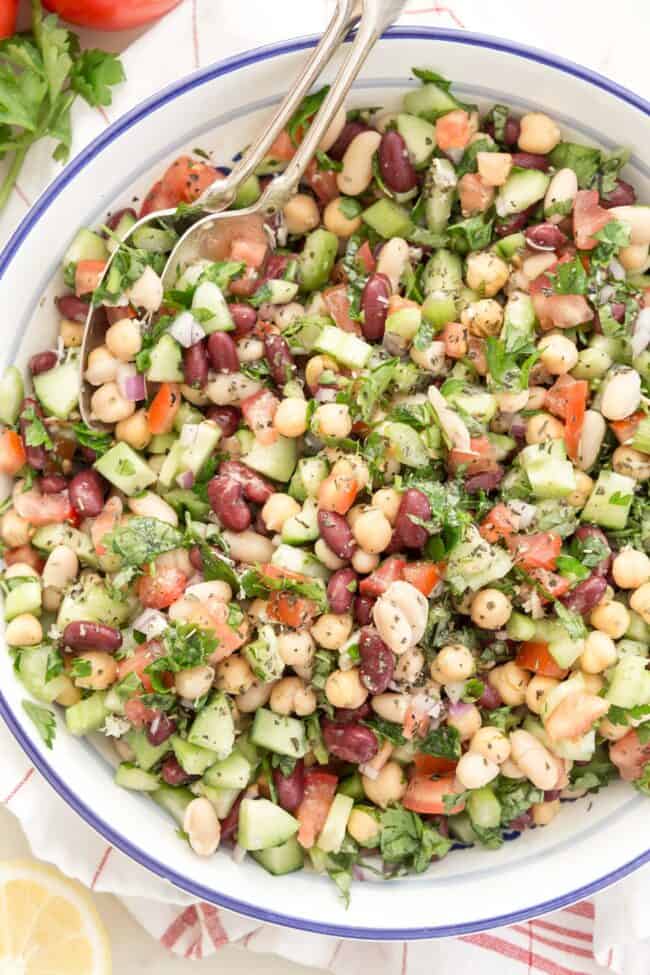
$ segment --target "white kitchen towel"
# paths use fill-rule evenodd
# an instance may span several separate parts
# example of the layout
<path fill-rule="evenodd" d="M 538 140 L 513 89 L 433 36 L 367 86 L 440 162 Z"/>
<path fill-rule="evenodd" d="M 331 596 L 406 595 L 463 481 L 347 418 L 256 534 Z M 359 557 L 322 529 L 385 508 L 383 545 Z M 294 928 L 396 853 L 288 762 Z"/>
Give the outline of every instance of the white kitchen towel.
<path fill-rule="evenodd" d="M 650 945 L 641 940 L 650 936 L 650 869 L 643 870 L 595 898 L 543 918 L 497 930 L 446 941 L 403 944 L 359 944 L 267 926 L 192 900 L 127 859 L 82 822 L 49 787 L 3 727 L 0 731 L 0 800 L 19 818 L 36 856 L 49 861 L 93 889 L 117 894 L 141 924 L 170 950 L 196 960 L 212 953 L 225 943 L 240 943 L 255 951 L 272 952 L 294 961 L 348 975 L 364 967 L 388 974 L 420 975 L 433 969 L 440 975 L 469 975 L 477 970 L 486 975 L 512 975 L 536 971 L 554 975 L 594 975 L 607 970 L 625 975 L 646 975 L 650 970 Z M 108 112 L 91 110 L 81 104 L 75 108 L 73 149 L 75 153 L 119 115 L 161 87 L 207 63 L 262 44 L 323 29 L 332 0 L 186 0 L 178 9 L 142 36 L 123 56 L 128 78 Z M 644 31 L 637 28 L 649 19 L 646 0 L 618 0 L 614 25 L 610 0 L 548 0 L 543 4 L 514 4 L 509 0 L 452 0 L 450 5 L 432 4 L 424 0 L 409 0 L 401 23 L 463 28 L 498 34 L 546 48 L 600 70 L 648 97 Z M 50 157 L 51 147 L 43 143 L 32 150 L 15 192 L 0 221 L 0 242 L 4 242 L 33 201 L 59 170 Z"/>

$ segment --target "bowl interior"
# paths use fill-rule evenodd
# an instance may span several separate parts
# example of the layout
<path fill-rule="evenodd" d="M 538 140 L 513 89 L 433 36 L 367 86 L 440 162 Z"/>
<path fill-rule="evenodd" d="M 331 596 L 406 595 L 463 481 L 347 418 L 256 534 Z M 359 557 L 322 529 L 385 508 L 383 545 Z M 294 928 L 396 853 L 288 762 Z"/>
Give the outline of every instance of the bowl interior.
<path fill-rule="evenodd" d="M 149 799 L 115 788 L 110 764 L 89 742 L 69 737 L 60 719 L 53 752 L 46 751 L 20 705 L 26 694 L 14 675 L 8 654 L 0 650 L 0 712 L 30 757 L 65 800 L 110 841 L 146 867 L 192 894 L 263 920 L 340 936 L 376 939 L 438 937 L 492 927 L 559 907 L 612 882 L 650 857 L 644 838 L 643 799 L 621 785 L 566 805 L 551 828 L 532 830 L 495 852 L 459 850 L 420 877 L 355 885 L 347 912 L 329 880 L 308 872 L 272 879 L 250 861 L 237 866 L 226 852 L 206 861 L 196 857 L 176 835 L 174 824 Z M 258 130 L 293 78 L 313 41 L 308 39 L 250 53 L 199 72 L 126 115 L 75 160 L 34 206 L 0 258 L 0 298 L 12 321 L 1 353 L 3 362 L 24 365 L 30 355 L 53 344 L 58 325 L 53 298 L 62 288 L 60 257 L 79 226 L 100 224 L 108 210 L 136 204 L 160 172 L 180 151 L 202 147 L 217 165 L 227 165 Z M 408 78 L 411 66 L 431 66 L 453 80 L 460 98 L 484 106 L 501 101 L 522 112 L 531 109 L 546 110 L 561 124 L 564 137 L 600 145 L 604 150 L 627 144 L 633 151 L 624 175 L 637 187 L 640 199 L 650 199 L 650 170 L 643 160 L 650 158 L 650 107 L 631 94 L 572 65 L 509 44 L 471 34 L 422 28 L 390 31 L 373 52 L 350 97 L 350 105 L 396 107 L 404 90 L 417 83 Z"/>

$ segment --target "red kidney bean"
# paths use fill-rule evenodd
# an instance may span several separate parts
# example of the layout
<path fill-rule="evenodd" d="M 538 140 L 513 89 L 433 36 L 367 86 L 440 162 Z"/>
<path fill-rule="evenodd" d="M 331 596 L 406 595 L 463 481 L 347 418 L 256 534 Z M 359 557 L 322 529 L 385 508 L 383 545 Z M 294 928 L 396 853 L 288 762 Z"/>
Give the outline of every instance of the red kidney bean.
<path fill-rule="evenodd" d="M 607 588 L 607 578 L 602 575 L 592 574 L 589 578 L 580 583 L 570 592 L 560 598 L 561 603 L 573 612 L 584 615 L 592 611 L 602 598 Z"/>
<path fill-rule="evenodd" d="M 39 418 L 43 418 L 43 412 L 38 402 L 32 398 L 25 398 L 22 403 L 19 423 L 21 436 L 25 445 L 25 450 L 27 461 L 30 467 L 36 470 L 43 470 L 46 466 L 48 462 L 48 457 L 44 445 L 34 446 L 27 445 L 26 440 L 27 431 L 31 421 L 24 417 L 24 413 L 29 410 L 33 410 L 34 414 Z"/>
<path fill-rule="evenodd" d="M 618 322 L 623 323 L 625 316 L 625 305 L 621 302 L 611 302 L 609 306 L 612 317 Z M 598 334 L 603 334 L 603 331 L 598 310 L 594 311 L 594 318 L 592 323 L 594 332 Z"/>
<path fill-rule="evenodd" d="M 338 558 L 349 559 L 352 555 L 356 546 L 352 531 L 345 518 L 337 513 L 320 509 L 318 513 L 318 523 L 321 536 L 325 542 Z"/>
<path fill-rule="evenodd" d="M 393 129 L 388 129 L 383 133 L 378 152 L 379 167 L 383 181 L 389 189 L 396 193 L 408 192 L 417 185 L 417 175 L 409 157 L 408 150 L 404 139 L 400 133 Z"/>
<path fill-rule="evenodd" d="M 331 611 L 336 614 L 348 613 L 352 605 L 357 582 L 357 577 L 355 571 L 350 568 L 341 568 L 333 573 L 328 582 L 327 589 L 327 596 Z"/>
<path fill-rule="evenodd" d="M 260 286 L 268 280 L 280 278 L 284 275 L 289 262 L 289 256 L 285 254 L 277 254 L 273 253 L 269 255 L 264 266 L 263 273 L 260 282 Z"/>
<path fill-rule="evenodd" d="M 372 715 L 372 709 L 369 702 L 365 701 L 360 707 L 354 709 L 340 708 L 335 708 L 335 719 L 338 723 L 359 722 L 364 720 Z"/>
<path fill-rule="evenodd" d="M 546 172 L 549 168 L 550 162 L 546 155 L 522 152 L 517 152 L 512 155 L 512 163 L 514 167 L 530 169 L 534 169 Z"/>
<path fill-rule="evenodd" d="M 257 533 L 266 537 L 272 537 L 274 533 L 268 529 L 264 520 L 260 509 L 255 516 L 253 527 Z"/>
<path fill-rule="evenodd" d="M 77 449 L 80 454 L 82 459 L 89 464 L 93 464 L 97 458 L 96 452 L 90 448 L 85 446 L 79 446 L 78 444 Z"/>
<path fill-rule="evenodd" d="M 146 736 L 150 744 L 154 746 L 159 746 L 173 735 L 177 727 L 177 722 L 163 712 L 159 712 L 147 728 L 146 732 Z"/>
<path fill-rule="evenodd" d="M 5 550 L 3 557 L 4 561 L 7 566 L 17 563 L 24 563 L 30 566 L 38 573 L 42 573 L 45 564 L 44 560 L 34 547 L 28 544 Z"/>
<path fill-rule="evenodd" d="M 502 143 L 507 146 L 513 146 L 517 144 L 520 133 L 520 121 L 516 118 L 508 115 L 504 128 Z M 485 126 L 485 131 L 493 138 L 495 138 L 494 124 L 490 120 Z"/>
<path fill-rule="evenodd" d="M 525 210 L 510 217 L 504 221 L 495 224 L 495 233 L 500 237 L 504 237 L 518 232 L 525 228 L 534 207 L 530 207 Z"/>
<path fill-rule="evenodd" d="M 412 521 L 412 516 L 426 521 L 430 520 L 432 512 L 430 504 L 425 494 L 417 489 L 409 488 L 402 496 L 395 523 L 395 531 L 405 548 L 420 549 L 425 545 L 429 535 L 426 529 Z"/>
<path fill-rule="evenodd" d="M 557 250 L 567 242 L 567 237 L 557 225 L 546 222 L 529 227 L 523 232 L 527 243 L 531 248 L 541 251 L 550 251 Z"/>
<path fill-rule="evenodd" d="M 95 650 L 109 652 L 116 652 L 122 645 L 122 634 L 120 630 L 106 624 L 89 621 L 78 620 L 67 624 L 62 635 L 63 644 L 76 651 Z"/>
<path fill-rule="evenodd" d="M 210 406 L 206 413 L 207 418 L 215 422 L 220 426 L 223 438 L 228 438 L 236 433 L 241 419 L 241 412 L 236 406 Z"/>
<path fill-rule="evenodd" d="M 244 792 L 241 792 L 227 816 L 221 822 L 221 838 L 222 842 L 227 841 L 232 841 L 235 837 L 238 827 L 239 813 L 240 807 L 244 797 Z"/>
<path fill-rule="evenodd" d="M 83 517 L 95 517 L 100 514 L 104 506 L 104 484 L 100 475 L 95 471 L 91 469 L 81 471 L 71 479 L 69 486 L 70 502 L 79 515 Z"/>
<path fill-rule="evenodd" d="M 560 788 L 555 790 L 546 790 L 544 793 L 544 801 L 549 802 L 554 801 L 560 798 L 561 792 Z"/>
<path fill-rule="evenodd" d="M 73 295 L 64 295 L 57 297 L 56 302 L 59 312 L 65 318 L 78 323 L 85 323 L 90 307 L 89 303 Z"/>
<path fill-rule="evenodd" d="M 199 545 L 194 545 L 189 551 L 189 557 L 191 565 L 195 568 L 197 572 L 203 572 L 203 559 Z"/>
<path fill-rule="evenodd" d="M 213 478 L 208 484 L 207 493 L 212 509 L 217 515 L 220 521 L 226 529 L 236 532 L 241 532 L 249 528 L 252 520 L 251 512 L 244 499 L 244 492 L 241 484 L 228 477 L 220 475 Z"/>
<path fill-rule="evenodd" d="M 365 338 L 371 341 L 377 341 L 383 338 L 385 330 L 385 325 L 388 312 L 388 302 L 392 292 L 392 288 L 389 278 L 384 273 L 374 273 L 368 279 L 363 289 L 361 299 L 361 306 L 364 316 L 361 325 L 362 332 Z"/>
<path fill-rule="evenodd" d="M 499 485 L 504 476 L 504 470 L 500 467 L 498 470 L 476 474 L 465 479 L 465 487 L 468 493 L 474 493 L 483 490 L 488 491 L 496 489 Z"/>
<path fill-rule="evenodd" d="M 371 729 L 357 723 L 351 723 L 339 724 L 324 717 L 321 721 L 321 727 L 325 744 L 330 753 L 343 761 L 360 764 L 370 761 L 378 753 L 378 743 L 377 738 Z"/>
<path fill-rule="evenodd" d="M 608 554 L 603 557 L 603 559 L 592 568 L 592 574 L 605 576 L 609 571 L 612 558 L 611 549 L 606 535 L 597 525 L 585 524 L 578 527 L 575 533 L 575 538 L 580 542 L 584 542 L 590 538 L 598 539 L 607 549 Z"/>
<path fill-rule="evenodd" d="M 212 366 L 216 372 L 223 373 L 230 373 L 237 372 L 239 368 L 239 362 L 236 345 L 231 336 L 225 332 L 214 332 L 209 336 L 207 344 L 208 352 Z"/>
<path fill-rule="evenodd" d="M 353 612 L 355 622 L 362 626 L 370 624 L 372 617 L 372 609 L 376 600 L 369 596 L 358 595 L 354 597 Z"/>
<path fill-rule="evenodd" d="M 44 372 L 48 371 L 56 366 L 58 359 L 57 353 L 51 349 L 32 356 L 29 361 L 29 370 L 33 376 L 38 375 Z"/>
<path fill-rule="evenodd" d="M 105 313 L 108 325 L 111 325 L 126 318 L 130 318 L 128 305 L 120 305 L 115 307 L 105 306 L 103 309 Z"/>
<path fill-rule="evenodd" d="M 328 151 L 328 155 L 333 159 L 337 161 L 341 161 L 347 149 L 354 138 L 363 131 L 367 131 L 369 126 L 361 122 L 353 121 L 345 124 L 337 139 Z"/>
<path fill-rule="evenodd" d="M 256 504 L 263 505 L 276 490 L 272 484 L 259 474 L 244 464 L 237 461 L 223 461 L 219 468 L 219 473 L 236 481 L 242 486 L 246 499 Z"/>
<path fill-rule="evenodd" d="M 272 775 L 278 798 L 279 805 L 288 812 L 294 812 L 299 806 L 303 799 L 305 784 L 305 772 L 304 763 L 302 759 L 296 762 L 292 772 L 286 777 L 278 767 L 274 769 Z"/>
<path fill-rule="evenodd" d="M 59 493 L 67 488 L 68 484 L 66 479 L 63 475 L 55 474 L 51 474 L 41 477 L 39 480 L 38 487 L 42 494 L 54 494 Z"/>
<path fill-rule="evenodd" d="M 288 343 L 282 335 L 275 333 L 266 333 L 264 340 L 266 357 L 274 383 L 281 388 L 294 376 L 296 369 Z"/>
<path fill-rule="evenodd" d="M 185 349 L 183 355 L 183 371 L 185 384 L 196 389 L 203 389 L 208 382 L 209 364 L 208 355 L 205 341 L 200 341 Z"/>
<path fill-rule="evenodd" d="M 496 709 L 502 705 L 502 700 L 500 695 L 496 688 L 489 684 L 486 679 L 484 683 L 484 689 L 477 703 L 482 707 L 488 710 Z"/>
<path fill-rule="evenodd" d="M 520 832 L 533 826 L 534 822 L 532 811 L 528 810 L 517 817 L 507 824 L 508 828 Z"/>
<path fill-rule="evenodd" d="M 370 628 L 363 628 L 359 634 L 360 678 L 365 687 L 374 695 L 383 693 L 388 687 L 393 678 L 394 668 L 394 658 L 392 652 L 376 631 Z"/>
<path fill-rule="evenodd" d="M 636 199 L 636 192 L 633 186 L 624 180 L 618 179 L 613 190 L 608 193 L 601 196 L 600 205 L 606 208 L 610 208 L 625 205 L 630 205 L 635 203 Z"/>
<path fill-rule="evenodd" d="M 105 222 L 107 227 L 111 230 L 115 230 L 124 216 L 129 216 L 134 220 L 138 219 L 135 210 L 131 208 L 122 208 L 109 216 Z"/>
<path fill-rule="evenodd" d="M 193 777 L 184 770 L 174 755 L 170 755 L 164 761 L 161 767 L 161 776 L 166 783 L 171 786 L 179 786 L 191 781 Z"/>
<path fill-rule="evenodd" d="M 257 311 L 251 306 L 239 303 L 229 303 L 228 307 L 235 327 L 234 334 L 236 338 L 240 338 L 251 332 L 255 326 L 257 319 Z"/>

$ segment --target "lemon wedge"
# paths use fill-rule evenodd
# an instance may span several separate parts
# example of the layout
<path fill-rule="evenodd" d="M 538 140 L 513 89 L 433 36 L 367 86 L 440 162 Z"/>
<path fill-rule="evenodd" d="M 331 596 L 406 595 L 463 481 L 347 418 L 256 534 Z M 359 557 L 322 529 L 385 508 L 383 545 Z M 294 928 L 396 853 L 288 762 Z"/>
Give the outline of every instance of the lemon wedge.
<path fill-rule="evenodd" d="M 78 883 L 65 877 L 54 867 L 29 859 L 0 861 L 0 975 L 110 975 L 112 967 L 109 939 L 89 893 Z"/>

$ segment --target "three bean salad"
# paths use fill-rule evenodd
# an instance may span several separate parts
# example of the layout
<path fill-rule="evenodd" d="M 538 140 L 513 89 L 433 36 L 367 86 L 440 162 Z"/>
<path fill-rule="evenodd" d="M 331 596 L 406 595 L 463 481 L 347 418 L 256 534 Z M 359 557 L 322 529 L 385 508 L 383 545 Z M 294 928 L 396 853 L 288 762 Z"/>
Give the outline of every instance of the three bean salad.
<path fill-rule="evenodd" d="M 352 877 L 422 872 L 457 845 L 497 848 L 513 833 L 549 825 L 562 806 L 621 778 L 650 793 L 650 415 L 650 210 L 620 174 L 628 155 L 570 141 L 553 119 L 537 111 L 518 117 L 501 104 L 481 115 L 433 71 L 418 69 L 399 111 L 341 110 L 291 200 L 277 219 L 243 214 L 206 232 L 202 258 L 178 269 L 173 287 L 164 291 L 160 274 L 198 195 L 219 174 L 202 154 L 177 158 L 148 193 L 140 213 L 180 206 L 175 222 L 155 221 L 126 237 L 137 217 L 131 208 L 111 215 L 99 230 L 80 229 L 64 256 L 58 345 L 29 359 L 29 392 L 15 366 L 0 382 L 0 469 L 16 480 L 1 513 L 5 639 L 29 696 L 23 706 L 50 748 L 61 720 L 72 735 L 104 734 L 115 748 L 117 785 L 144 793 L 169 812 L 196 854 L 211 857 L 221 845 L 251 856 L 273 875 L 309 867 L 331 876 L 347 898 Z M 308 96 L 257 174 L 241 187 L 234 207 L 249 207 L 293 155 L 324 95 Z M 79 347 L 89 302 L 105 311 L 105 340 L 89 356 L 85 378 L 93 386 L 92 414 L 106 429 L 87 428 L 79 417 Z"/>

